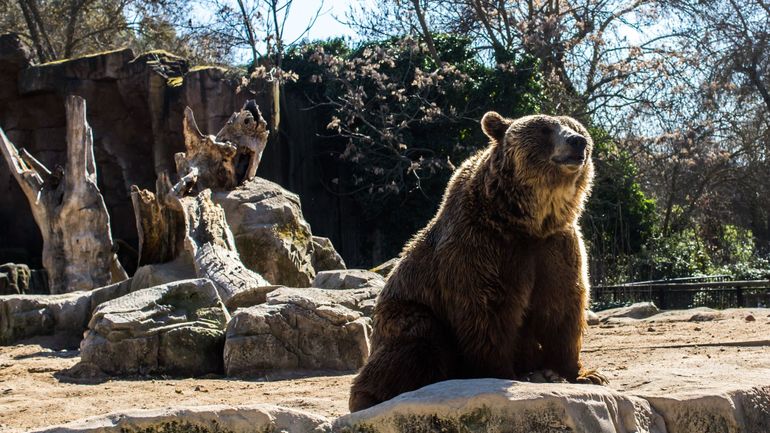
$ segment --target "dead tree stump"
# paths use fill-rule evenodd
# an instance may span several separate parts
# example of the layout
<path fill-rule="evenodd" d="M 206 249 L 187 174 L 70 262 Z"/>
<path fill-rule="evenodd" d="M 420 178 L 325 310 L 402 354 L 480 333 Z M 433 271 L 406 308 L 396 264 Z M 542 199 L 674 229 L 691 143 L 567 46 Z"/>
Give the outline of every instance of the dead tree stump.
<path fill-rule="evenodd" d="M 175 154 L 177 173 L 180 178 L 192 174 L 198 179 L 194 187 L 198 191 L 209 188 L 215 190 L 231 190 L 245 181 L 254 177 L 267 141 L 268 134 L 267 125 L 254 101 L 250 99 L 240 111 L 232 115 L 225 126 L 215 136 L 202 134 L 196 124 L 192 110 L 187 106 L 184 112 L 183 127 L 184 141 L 186 152 Z"/>
<path fill-rule="evenodd" d="M 150 264 L 169 262 L 179 256 L 183 249 L 183 243 L 186 234 L 184 228 L 184 214 L 179 210 L 166 205 L 165 200 L 172 187 L 167 174 L 161 173 L 156 182 L 156 192 L 141 190 L 134 184 L 131 188 L 131 195 L 135 216 L 139 241 L 139 266 Z"/>
<path fill-rule="evenodd" d="M 25 150 L 18 151 L 0 128 L 0 133 L 2 153 L 11 171 L 28 199 L 33 215 L 43 237 L 43 265 L 47 271 L 51 293 L 63 293 L 81 290 L 89 290 L 126 279 L 127 275 L 120 264 L 114 251 L 110 228 L 110 219 L 102 196 L 97 186 L 92 131 L 86 120 L 86 104 L 84 99 L 76 96 L 68 96 L 65 103 L 67 115 L 67 161 L 64 169 L 58 167 L 52 172 Z"/>
<path fill-rule="evenodd" d="M 266 124 L 253 101 L 249 101 L 240 112 L 234 114 L 217 136 L 203 135 L 197 127 L 190 107 L 185 110 L 183 129 L 186 152 L 175 155 L 180 180 L 172 186 L 166 175 L 161 175 L 156 183 L 156 193 L 132 187 L 132 198 L 140 242 L 140 264 L 163 263 L 180 258 L 193 263 L 198 277 L 207 278 L 213 281 L 223 302 L 240 292 L 271 284 L 258 274 L 245 267 L 241 261 L 223 209 L 211 200 L 211 189 L 223 190 L 232 189 L 255 174 L 267 137 Z"/>

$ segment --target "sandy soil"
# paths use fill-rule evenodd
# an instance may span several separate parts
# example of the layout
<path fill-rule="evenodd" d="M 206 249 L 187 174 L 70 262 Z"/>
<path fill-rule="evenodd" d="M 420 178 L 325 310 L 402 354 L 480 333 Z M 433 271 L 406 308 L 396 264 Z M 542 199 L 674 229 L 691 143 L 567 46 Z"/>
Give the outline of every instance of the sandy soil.
<path fill-rule="evenodd" d="M 14 346 L 0 347 L 0 432 L 18 432 L 126 409 L 171 407 L 185 405 L 272 403 L 334 417 L 347 413 L 348 391 L 353 375 L 330 375 L 278 380 L 236 380 L 223 378 L 175 379 L 160 377 L 111 380 L 95 384 L 68 383 L 59 379 L 58 373 L 79 361 L 78 351 L 58 350 L 50 339 L 36 339 Z M 647 396 L 706 391 L 710 389 L 770 383 L 770 309 L 724 310 L 717 320 L 701 322 L 688 321 L 694 311 L 669 312 L 642 321 L 618 319 L 590 328 L 584 340 L 584 364 L 601 370 L 611 381 L 610 388 Z M 746 321 L 749 314 L 756 320 Z"/>

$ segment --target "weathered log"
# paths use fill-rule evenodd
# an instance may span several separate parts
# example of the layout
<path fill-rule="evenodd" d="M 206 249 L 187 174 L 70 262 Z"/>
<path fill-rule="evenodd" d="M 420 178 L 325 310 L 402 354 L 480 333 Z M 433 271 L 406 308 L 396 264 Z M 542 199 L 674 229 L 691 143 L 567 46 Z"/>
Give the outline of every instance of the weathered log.
<path fill-rule="evenodd" d="M 184 196 L 195 181 L 195 176 L 187 176 L 173 187 L 167 188 L 163 186 L 165 179 L 158 181 L 158 192 L 154 194 L 146 190 L 139 191 L 135 186 L 132 193 L 140 239 L 140 256 L 142 260 L 149 260 L 153 258 L 163 258 L 165 262 L 184 256 L 185 261 L 190 261 L 194 264 L 196 276 L 211 279 L 224 302 L 237 293 L 270 284 L 258 274 L 246 268 L 241 261 L 236 248 L 232 233 L 226 221 L 223 209 L 211 201 L 211 190 L 207 189 L 193 196 Z"/>
<path fill-rule="evenodd" d="M 240 111 L 233 114 L 225 125 L 216 136 L 216 140 L 220 142 L 229 142 L 235 144 L 238 150 L 236 158 L 236 174 L 239 178 L 239 184 L 254 178 L 262 157 L 263 152 L 267 143 L 268 133 L 267 123 L 262 116 L 258 106 L 254 100 L 248 100 Z"/>
<path fill-rule="evenodd" d="M 192 110 L 186 106 L 183 122 L 183 133 L 186 152 L 175 154 L 175 161 L 179 177 L 194 175 L 197 179 L 195 187 L 199 190 L 207 189 L 222 190 L 230 190 L 245 181 L 251 179 L 255 176 L 268 136 L 267 125 L 254 101 L 250 99 L 240 111 L 232 115 L 225 126 L 215 136 L 202 134 L 196 124 Z"/>
<path fill-rule="evenodd" d="M 86 104 L 84 99 L 70 95 L 65 101 L 67 116 L 67 161 L 65 169 L 58 168 L 52 172 L 23 149 L 19 152 L 0 128 L 1 150 L 6 161 L 28 200 L 34 217 L 43 238 L 43 265 L 47 271 L 51 293 L 62 293 L 80 290 L 89 290 L 126 279 L 127 275 L 120 264 L 114 251 L 110 228 L 110 219 L 102 196 L 97 185 L 92 133 L 86 119 Z"/>
<path fill-rule="evenodd" d="M 210 279 L 214 284 L 223 300 L 228 300 L 235 295 L 259 287 L 271 286 L 268 282 L 257 273 L 250 270 L 244 266 L 237 252 L 222 247 L 213 243 L 206 243 L 198 248 L 194 261 L 197 276 Z"/>
<path fill-rule="evenodd" d="M 180 196 L 181 191 L 187 191 L 189 186 L 180 184 L 195 182 L 195 178 L 184 178 L 167 194 L 167 203 L 181 210 L 185 218 L 186 236 L 184 244 L 185 251 L 192 258 L 198 277 L 212 279 L 223 301 L 227 300 L 235 294 L 254 288 L 271 284 L 258 274 L 246 268 L 241 261 L 232 233 L 226 220 L 224 210 L 211 200 L 211 190 L 207 189 L 202 191 L 195 196 L 187 197 Z"/>

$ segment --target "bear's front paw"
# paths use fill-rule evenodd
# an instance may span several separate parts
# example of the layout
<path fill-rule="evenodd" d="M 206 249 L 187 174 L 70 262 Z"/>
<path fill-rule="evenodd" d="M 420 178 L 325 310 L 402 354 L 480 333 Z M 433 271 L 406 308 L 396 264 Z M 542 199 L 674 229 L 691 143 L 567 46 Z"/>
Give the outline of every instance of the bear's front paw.
<path fill-rule="evenodd" d="M 538 383 L 565 383 L 569 382 L 557 373 L 552 370 L 548 369 L 544 369 L 542 370 L 538 370 L 531 372 L 527 375 L 523 376 L 521 380 L 529 382 Z"/>
<path fill-rule="evenodd" d="M 590 370 L 582 371 L 576 379 L 576 383 L 584 384 L 603 385 L 608 385 L 609 381 L 607 377 L 597 371 L 598 370 Z"/>

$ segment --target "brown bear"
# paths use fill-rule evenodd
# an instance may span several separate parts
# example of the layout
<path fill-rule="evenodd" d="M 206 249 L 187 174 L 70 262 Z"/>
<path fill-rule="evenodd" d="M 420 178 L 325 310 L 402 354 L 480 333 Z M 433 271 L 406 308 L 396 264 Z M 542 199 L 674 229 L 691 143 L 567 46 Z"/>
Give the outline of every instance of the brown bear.
<path fill-rule="evenodd" d="M 537 115 L 511 120 L 489 111 L 480 123 L 491 144 L 464 162 L 452 176 L 436 216 L 405 246 L 400 263 L 392 271 L 375 307 L 371 357 L 353 382 L 349 404 L 350 411 L 357 411 L 429 384 L 450 379 L 487 377 L 516 379 L 533 372 L 581 383 L 605 383 L 604 377 L 594 371 L 582 371 L 579 358 L 588 292 L 586 255 L 577 221 L 590 190 L 593 174 L 591 155 L 593 143 L 585 127 L 572 118 Z"/>

